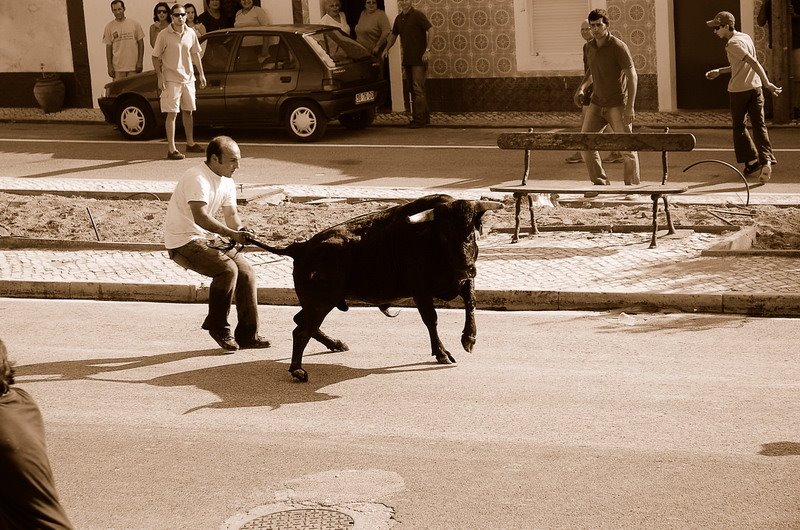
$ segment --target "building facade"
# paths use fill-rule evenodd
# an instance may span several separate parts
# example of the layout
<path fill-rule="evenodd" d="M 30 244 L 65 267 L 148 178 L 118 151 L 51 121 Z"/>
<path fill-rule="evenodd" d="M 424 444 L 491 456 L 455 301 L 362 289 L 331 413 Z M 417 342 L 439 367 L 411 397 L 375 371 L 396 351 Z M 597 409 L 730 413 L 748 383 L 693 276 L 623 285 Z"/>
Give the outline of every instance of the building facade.
<path fill-rule="evenodd" d="M 708 82 L 701 75 L 706 69 L 726 65 L 724 46 L 703 23 L 726 8 L 737 16 L 737 27 L 755 38 L 760 60 L 769 68 L 766 31 L 754 23 L 762 0 L 536 0 L 415 0 L 414 7 L 426 13 L 433 26 L 432 58 L 429 67 L 428 93 L 432 110 L 455 112 L 484 111 L 561 111 L 573 109 L 572 95 L 582 76 L 580 24 L 592 8 L 604 8 L 609 13 L 611 33 L 625 41 L 632 53 L 639 77 L 637 108 L 643 110 L 713 109 L 726 107 L 725 79 Z M 36 107 L 31 88 L 42 71 L 59 73 L 67 88 L 66 107 L 95 107 L 107 78 L 102 32 L 106 23 L 112 19 L 109 0 L 17 0 L 0 2 L 0 81 L 6 89 L 0 92 L 0 107 Z M 324 0 L 271 0 L 262 4 L 275 23 L 318 22 Z M 141 24 L 146 35 L 152 20 L 155 1 L 126 0 L 126 15 Z M 394 47 L 390 56 L 393 109 L 402 110 L 399 45 Z M 364 0 L 342 0 L 343 12 L 359 13 Z M 398 12 L 396 0 L 384 0 L 381 4 L 392 21 Z M 149 42 L 145 38 L 145 69 L 151 69 Z M 202 11 L 203 1 L 194 3 Z"/>

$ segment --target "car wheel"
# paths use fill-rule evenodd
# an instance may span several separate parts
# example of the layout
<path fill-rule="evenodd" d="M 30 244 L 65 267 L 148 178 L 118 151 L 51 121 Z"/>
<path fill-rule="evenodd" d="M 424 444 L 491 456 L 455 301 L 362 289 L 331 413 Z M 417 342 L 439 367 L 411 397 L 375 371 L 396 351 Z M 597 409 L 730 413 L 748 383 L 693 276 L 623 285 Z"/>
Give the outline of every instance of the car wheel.
<path fill-rule="evenodd" d="M 301 141 L 309 142 L 317 140 L 322 137 L 327 127 L 327 119 L 319 106 L 312 102 L 295 102 L 290 105 L 286 113 L 285 126 L 287 130 L 296 140 Z"/>
<path fill-rule="evenodd" d="M 369 126 L 374 122 L 376 115 L 376 111 L 373 107 L 369 109 L 364 109 L 358 112 L 341 115 L 339 118 L 339 122 L 348 129 L 353 130 L 358 130 L 363 129 Z"/>
<path fill-rule="evenodd" d="M 128 99 L 118 106 L 117 117 L 117 122 L 119 130 L 124 137 L 130 140 L 142 140 L 152 138 L 156 129 L 156 121 L 151 109 L 145 102 L 133 99 Z"/>

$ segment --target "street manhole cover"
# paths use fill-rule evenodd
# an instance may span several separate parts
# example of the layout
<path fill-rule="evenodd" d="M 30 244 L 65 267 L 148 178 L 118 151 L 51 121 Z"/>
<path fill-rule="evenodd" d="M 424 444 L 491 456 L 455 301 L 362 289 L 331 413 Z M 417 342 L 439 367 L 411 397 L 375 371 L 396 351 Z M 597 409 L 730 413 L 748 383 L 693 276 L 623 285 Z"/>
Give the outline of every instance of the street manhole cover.
<path fill-rule="evenodd" d="M 292 509 L 273 513 L 258 517 L 241 526 L 241 530 L 351 530 L 356 522 L 348 515 L 339 511 L 323 509 Z"/>

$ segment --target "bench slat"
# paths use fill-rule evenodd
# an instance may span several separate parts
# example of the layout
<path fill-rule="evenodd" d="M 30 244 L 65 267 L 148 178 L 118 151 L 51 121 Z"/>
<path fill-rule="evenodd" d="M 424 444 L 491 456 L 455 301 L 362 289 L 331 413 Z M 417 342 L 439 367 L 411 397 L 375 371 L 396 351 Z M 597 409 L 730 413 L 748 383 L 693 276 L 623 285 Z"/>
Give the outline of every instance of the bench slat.
<path fill-rule="evenodd" d="M 697 143 L 693 134 L 686 133 L 533 133 L 503 133 L 498 136 L 497 145 L 502 149 L 555 150 L 581 150 L 624 151 L 692 151 Z"/>
<path fill-rule="evenodd" d="M 688 186 L 684 185 L 668 184 L 664 185 L 656 184 L 644 184 L 628 186 L 624 185 L 610 185 L 606 186 L 592 185 L 577 186 L 561 185 L 534 184 L 535 185 L 504 185 L 489 187 L 492 192 L 515 193 L 521 193 L 525 194 L 538 193 L 580 194 L 587 193 L 610 194 L 639 194 L 643 195 L 662 194 L 678 194 L 688 191 Z"/>

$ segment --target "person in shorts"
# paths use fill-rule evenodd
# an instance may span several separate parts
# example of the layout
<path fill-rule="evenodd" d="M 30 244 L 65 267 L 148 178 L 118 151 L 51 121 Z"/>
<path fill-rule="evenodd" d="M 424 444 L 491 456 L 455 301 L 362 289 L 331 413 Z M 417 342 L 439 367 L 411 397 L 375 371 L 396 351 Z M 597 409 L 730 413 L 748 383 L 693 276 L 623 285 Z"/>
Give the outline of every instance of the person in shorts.
<path fill-rule="evenodd" d="M 181 160 L 185 158 L 184 154 L 177 150 L 175 143 L 175 129 L 177 114 L 181 113 L 186 139 L 186 148 L 187 152 L 204 153 L 206 148 L 194 142 L 193 131 L 193 113 L 196 109 L 195 82 L 195 66 L 198 71 L 197 81 L 201 89 L 207 86 L 201 59 L 201 48 L 196 33 L 186 25 L 186 10 L 183 4 L 174 4 L 171 10 L 171 24 L 157 35 L 153 51 L 153 64 L 158 80 L 161 110 L 167 114 L 165 127 L 168 145 L 167 158 L 171 160 Z"/>

